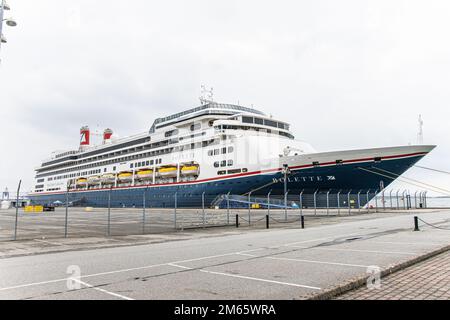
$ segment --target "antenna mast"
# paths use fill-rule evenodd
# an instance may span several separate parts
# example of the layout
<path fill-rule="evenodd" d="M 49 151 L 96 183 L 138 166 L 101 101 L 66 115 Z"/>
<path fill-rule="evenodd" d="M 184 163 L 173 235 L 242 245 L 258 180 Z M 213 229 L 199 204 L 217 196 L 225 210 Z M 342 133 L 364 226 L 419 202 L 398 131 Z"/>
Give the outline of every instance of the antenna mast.
<path fill-rule="evenodd" d="M 201 85 L 201 96 L 199 97 L 201 104 L 202 105 L 203 105 L 214 102 L 213 99 L 213 87 L 212 87 L 209 89 L 210 90 L 206 89 L 205 85 Z"/>
<path fill-rule="evenodd" d="M 417 136 L 417 143 L 419 144 L 423 144 L 423 121 L 421 115 L 419 114 L 418 122 L 419 126 L 419 130 Z"/>

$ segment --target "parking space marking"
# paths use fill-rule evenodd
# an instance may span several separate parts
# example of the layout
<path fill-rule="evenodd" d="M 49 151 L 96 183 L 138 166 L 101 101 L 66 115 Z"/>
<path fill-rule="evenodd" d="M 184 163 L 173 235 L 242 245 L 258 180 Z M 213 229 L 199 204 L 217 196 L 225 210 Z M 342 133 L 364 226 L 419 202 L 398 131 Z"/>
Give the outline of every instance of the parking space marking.
<path fill-rule="evenodd" d="M 189 267 L 183 266 L 173 263 L 168 263 L 167 265 L 179 268 L 190 270 L 194 270 L 194 269 Z"/>
<path fill-rule="evenodd" d="M 370 241 L 369 239 L 368 243 L 372 243 L 387 244 L 411 245 L 422 245 L 420 244 L 427 245 L 434 245 L 438 246 L 443 245 L 442 243 L 428 242 L 403 242 L 385 241 Z"/>
<path fill-rule="evenodd" d="M 306 288 L 316 290 L 321 290 L 321 288 L 312 286 L 304 285 L 293 283 L 284 282 L 266 279 L 260 278 L 251 277 L 240 275 L 226 273 L 207 270 L 201 269 L 203 270 L 198 270 L 201 272 L 208 273 L 216 275 L 220 275 L 230 277 L 238 278 L 256 281 L 263 282 L 272 283 L 282 285 L 298 287 Z"/>
<path fill-rule="evenodd" d="M 293 258 L 275 257 L 265 257 L 263 258 L 275 260 L 292 261 L 310 263 L 320 264 L 335 265 L 342 266 L 357 267 L 366 268 L 370 266 L 354 264 L 341 263 L 335 262 L 319 261 L 313 260 L 299 259 Z"/>
<path fill-rule="evenodd" d="M 391 254 L 411 255 L 415 255 L 419 253 L 417 253 L 397 251 L 385 251 L 371 250 L 357 249 L 337 248 L 314 247 L 313 247 L 291 246 L 293 247 L 307 249 L 321 250 L 332 251 L 344 251 L 355 252 L 370 253 Z"/>
<path fill-rule="evenodd" d="M 321 261 L 291 258 L 278 257 L 260 256 L 253 255 L 249 254 L 244 254 L 247 256 L 251 256 L 251 257 L 268 259 L 277 260 L 293 261 L 309 263 L 323 264 L 334 265 L 344 266 L 359 267 L 366 268 L 369 266 L 355 264 L 351 264 L 334 262 Z M 280 254 L 285 253 L 287 252 L 281 252 L 283 253 L 278 253 Z"/>
<path fill-rule="evenodd" d="M 92 289 L 105 293 L 109 295 L 117 297 L 121 299 L 128 300 L 135 300 L 131 298 L 123 295 L 122 295 L 106 290 L 92 285 L 75 278 L 69 278 L 72 280 L 76 282 L 80 283 L 80 284 Z"/>

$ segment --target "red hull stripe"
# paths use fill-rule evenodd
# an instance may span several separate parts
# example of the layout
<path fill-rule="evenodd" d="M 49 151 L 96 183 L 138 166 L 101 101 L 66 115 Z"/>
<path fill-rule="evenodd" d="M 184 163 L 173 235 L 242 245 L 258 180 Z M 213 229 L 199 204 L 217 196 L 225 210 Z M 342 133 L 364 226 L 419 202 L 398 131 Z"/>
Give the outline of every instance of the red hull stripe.
<path fill-rule="evenodd" d="M 122 186 L 114 187 L 113 190 L 120 189 L 135 189 L 151 187 L 170 186 L 177 185 L 196 184 L 210 181 L 223 180 L 239 177 L 246 176 L 255 175 L 273 172 L 277 172 L 282 170 L 282 168 L 275 168 L 273 169 L 269 169 L 250 172 L 230 175 L 210 178 L 193 181 L 181 182 L 177 182 L 161 184 L 154 184 L 134 186 Z M 418 156 L 423 156 L 427 154 L 427 152 L 417 152 L 419 153 L 414 153 L 381 157 L 381 159 L 391 159 L 411 157 Z M 369 158 L 365 158 L 348 160 L 343 160 L 342 163 L 351 163 L 373 161 L 373 157 Z M 314 166 L 311 164 L 302 165 L 289 167 L 291 170 L 295 170 L 309 168 Z M 74 190 L 70 193 L 77 192 L 86 192 L 106 190 L 110 188 L 95 188 L 97 189 L 79 190 Z M 39 195 L 60 194 L 64 194 L 66 191 L 60 191 L 56 192 L 36 193 L 32 193 L 29 195 Z M 327 162 L 323 163 L 320 163 L 320 167 L 332 165 L 336 165 L 336 162 Z"/>

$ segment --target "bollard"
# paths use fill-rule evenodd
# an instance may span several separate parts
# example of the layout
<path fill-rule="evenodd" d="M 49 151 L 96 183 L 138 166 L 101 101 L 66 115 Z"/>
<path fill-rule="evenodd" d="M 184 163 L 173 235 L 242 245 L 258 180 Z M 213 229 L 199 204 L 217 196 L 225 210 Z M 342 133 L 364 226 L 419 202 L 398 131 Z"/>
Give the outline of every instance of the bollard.
<path fill-rule="evenodd" d="M 269 215 L 266 215 L 266 229 L 269 229 Z"/>
<path fill-rule="evenodd" d="M 305 228 L 304 217 L 302 214 L 301 219 L 301 228 L 304 229 Z"/>
<path fill-rule="evenodd" d="M 235 217 L 235 223 L 237 229 L 239 226 L 239 217 L 237 213 Z"/>
<path fill-rule="evenodd" d="M 414 231 L 421 231 L 419 230 L 418 217 L 416 216 L 414 216 Z"/>

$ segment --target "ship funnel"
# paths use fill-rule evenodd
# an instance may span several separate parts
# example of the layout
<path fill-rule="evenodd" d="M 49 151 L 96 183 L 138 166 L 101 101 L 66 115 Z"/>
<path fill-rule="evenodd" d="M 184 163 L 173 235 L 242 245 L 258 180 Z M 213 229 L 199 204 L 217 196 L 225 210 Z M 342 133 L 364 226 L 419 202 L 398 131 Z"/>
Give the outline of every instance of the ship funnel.
<path fill-rule="evenodd" d="M 80 130 L 80 149 L 84 149 L 90 146 L 90 130 L 88 126 L 82 126 Z"/>
<path fill-rule="evenodd" d="M 111 129 L 108 128 L 104 130 L 103 135 L 103 142 L 104 144 L 110 142 L 111 140 L 111 139 L 113 132 Z"/>

